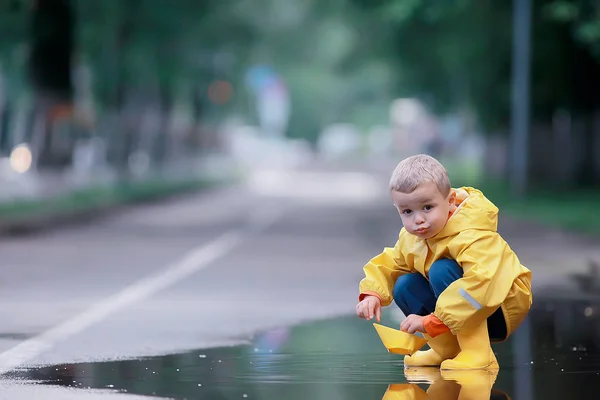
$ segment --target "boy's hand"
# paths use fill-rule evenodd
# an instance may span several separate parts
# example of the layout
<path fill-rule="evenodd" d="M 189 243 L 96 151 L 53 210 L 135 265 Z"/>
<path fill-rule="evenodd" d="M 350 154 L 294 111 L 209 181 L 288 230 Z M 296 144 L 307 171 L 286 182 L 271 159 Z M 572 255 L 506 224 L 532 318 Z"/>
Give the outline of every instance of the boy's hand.
<path fill-rule="evenodd" d="M 361 318 L 368 320 L 370 320 L 376 317 L 377 322 L 380 322 L 381 312 L 381 303 L 378 297 L 374 296 L 366 296 L 362 301 L 357 304 L 356 309 L 356 314 Z"/>
<path fill-rule="evenodd" d="M 426 333 L 423 323 L 423 317 L 415 314 L 411 314 L 405 318 L 402 322 L 400 326 L 400 330 L 412 334 L 419 332 Z"/>

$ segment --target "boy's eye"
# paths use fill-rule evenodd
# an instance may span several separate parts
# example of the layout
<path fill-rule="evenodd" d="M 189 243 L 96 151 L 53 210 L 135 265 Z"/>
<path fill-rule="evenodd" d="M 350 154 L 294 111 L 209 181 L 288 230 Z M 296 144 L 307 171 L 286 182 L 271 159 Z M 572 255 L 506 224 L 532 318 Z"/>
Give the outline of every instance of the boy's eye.
<path fill-rule="evenodd" d="M 430 205 L 426 205 L 425 207 L 424 205 L 424 210 L 428 211 L 432 209 L 434 207 Z"/>
<path fill-rule="evenodd" d="M 402 214 L 408 215 L 413 211 L 406 209 L 408 210 L 404 210 L 403 209 Z"/>

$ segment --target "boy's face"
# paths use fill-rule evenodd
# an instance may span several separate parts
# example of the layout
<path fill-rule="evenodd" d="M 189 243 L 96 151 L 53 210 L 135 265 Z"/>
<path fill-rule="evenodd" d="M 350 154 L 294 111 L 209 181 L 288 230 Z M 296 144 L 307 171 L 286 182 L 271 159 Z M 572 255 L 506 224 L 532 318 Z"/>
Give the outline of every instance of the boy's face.
<path fill-rule="evenodd" d="M 455 194 L 452 190 L 448 196 L 443 196 L 434 182 L 429 182 L 418 186 L 412 193 L 404 193 L 393 191 L 391 193 L 392 200 L 400 215 L 405 229 L 411 234 L 415 235 L 423 239 L 428 239 L 438 234 L 444 227 L 448 219 L 450 209 L 455 200 Z"/>

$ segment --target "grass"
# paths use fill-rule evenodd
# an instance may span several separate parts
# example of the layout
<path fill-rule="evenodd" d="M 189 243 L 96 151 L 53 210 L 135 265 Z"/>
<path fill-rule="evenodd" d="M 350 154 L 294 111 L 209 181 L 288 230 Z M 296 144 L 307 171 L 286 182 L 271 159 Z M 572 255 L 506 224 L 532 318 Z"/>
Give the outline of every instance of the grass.
<path fill-rule="evenodd" d="M 531 189 L 524 199 L 518 199 L 513 196 L 507 182 L 486 179 L 478 166 L 474 163 L 463 163 L 451 162 L 446 164 L 454 186 L 473 186 L 483 191 L 485 195 L 499 207 L 502 214 L 509 215 L 529 221 L 534 221 L 550 227 L 596 235 L 600 235 L 600 189 L 581 189 L 565 190 L 549 188 Z"/>
<path fill-rule="evenodd" d="M 496 203 L 501 210 L 513 216 L 538 222 L 548 226 L 590 234 L 600 235 L 600 214 L 597 209 L 600 204 L 600 190 L 591 190 L 553 191 L 546 189 L 533 190 L 522 200 L 515 199 L 511 194 L 509 186 L 504 182 L 489 182 L 480 184 L 480 188 L 485 192 L 487 197 Z"/>

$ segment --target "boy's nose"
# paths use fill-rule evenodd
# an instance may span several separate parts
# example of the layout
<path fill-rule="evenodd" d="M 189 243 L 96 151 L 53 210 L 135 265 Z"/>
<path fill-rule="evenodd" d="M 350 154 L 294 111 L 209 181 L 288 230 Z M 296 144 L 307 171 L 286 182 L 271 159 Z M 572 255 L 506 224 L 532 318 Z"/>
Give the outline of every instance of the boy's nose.
<path fill-rule="evenodd" d="M 415 223 L 418 224 L 423 224 L 425 221 L 424 217 L 422 215 L 418 214 L 415 217 Z"/>

